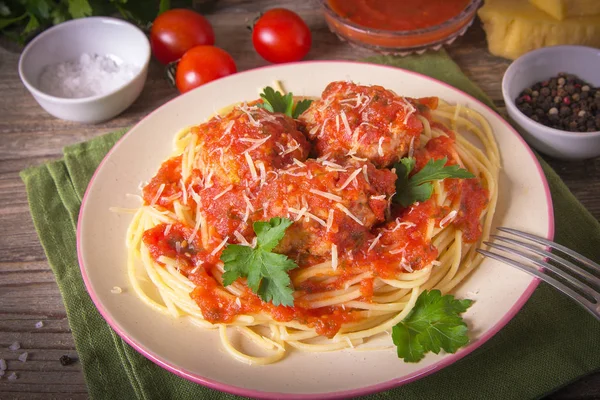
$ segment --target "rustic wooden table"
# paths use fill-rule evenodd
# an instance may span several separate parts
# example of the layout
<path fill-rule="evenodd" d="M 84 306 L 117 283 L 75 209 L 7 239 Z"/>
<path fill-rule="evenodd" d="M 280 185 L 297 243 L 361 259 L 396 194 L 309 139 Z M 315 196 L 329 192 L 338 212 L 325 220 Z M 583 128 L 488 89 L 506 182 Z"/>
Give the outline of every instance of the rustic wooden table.
<path fill-rule="evenodd" d="M 155 61 L 151 63 L 148 80 L 140 98 L 123 114 L 105 123 L 94 125 L 85 125 L 54 119 L 40 108 L 21 83 L 17 70 L 19 50 L 3 41 L 0 48 L 0 213 L 2 232 L 0 236 L 0 357 L 9 360 L 9 369 L 18 373 L 18 380 L 9 382 L 5 376 L 0 378 L 0 399 L 32 399 L 65 398 L 82 399 L 88 396 L 79 363 L 64 368 L 57 360 L 64 354 L 75 355 L 75 349 L 60 294 L 31 221 L 24 186 L 18 175 L 21 169 L 61 157 L 62 148 L 67 145 L 87 140 L 119 128 L 133 125 L 148 113 L 177 95 L 163 77 L 162 67 Z M 246 27 L 260 11 L 270 7 L 271 1 L 221 0 L 207 16 L 215 29 L 217 45 L 227 50 L 235 59 L 240 71 L 267 64 L 253 50 L 250 35 Z M 450 54 L 470 78 L 478 84 L 502 111 L 501 79 L 510 62 L 487 53 L 484 33 L 477 21 L 467 34 L 448 48 Z M 314 42 L 306 60 L 329 59 L 355 60 L 374 54 L 365 50 L 359 50 L 339 41 L 327 28 L 316 1 L 302 2 L 287 0 L 277 4 L 297 11 L 311 27 Z M 593 160 L 569 162 L 547 159 L 575 195 L 596 218 L 600 220 L 600 158 Z M 596 373 L 574 383 L 549 397 L 553 399 L 600 398 L 600 374 Z M 16 340 L 30 356 L 25 364 L 15 360 L 19 352 L 11 352 L 6 348 Z M 34 328 L 37 321 L 43 321 L 43 329 Z"/>

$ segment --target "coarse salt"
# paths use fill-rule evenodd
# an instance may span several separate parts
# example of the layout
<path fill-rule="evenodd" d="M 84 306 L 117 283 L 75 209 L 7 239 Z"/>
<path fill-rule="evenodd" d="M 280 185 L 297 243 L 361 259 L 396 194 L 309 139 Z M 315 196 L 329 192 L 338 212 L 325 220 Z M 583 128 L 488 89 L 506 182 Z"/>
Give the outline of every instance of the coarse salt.
<path fill-rule="evenodd" d="M 40 321 L 35 324 L 35 328 L 38 329 L 42 328 L 44 325 L 45 324 L 41 321 Z"/>
<path fill-rule="evenodd" d="M 39 87 L 41 91 L 54 96 L 64 98 L 78 98 L 89 97 L 108 93 L 131 81 L 140 69 L 134 65 L 119 61 L 109 56 L 84 53 L 76 60 L 63 62 L 46 66 L 39 77 Z"/>
<path fill-rule="evenodd" d="M 21 348 L 21 346 L 19 342 L 14 342 L 9 346 L 9 350 L 14 351 L 15 351 Z"/>
<path fill-rule="evenodd" d="M 7 369 L 7 365 L 5 360 L 4 359 L 0 359 L 0 371 L 3 371 Z"/>
<path fill-rule="evenodd" d="M 23 353 L 18 356 L 18 360 L 22 362 L 26 362 L 28 357 L 28 352 L 25 352 Z"/>
<path fill-rule="evenodd" d="M 13 372 L 8 376 L 8 380 L 13 381 L 17 379 L 18 377 L 16 373 L 14 372 Z"/>

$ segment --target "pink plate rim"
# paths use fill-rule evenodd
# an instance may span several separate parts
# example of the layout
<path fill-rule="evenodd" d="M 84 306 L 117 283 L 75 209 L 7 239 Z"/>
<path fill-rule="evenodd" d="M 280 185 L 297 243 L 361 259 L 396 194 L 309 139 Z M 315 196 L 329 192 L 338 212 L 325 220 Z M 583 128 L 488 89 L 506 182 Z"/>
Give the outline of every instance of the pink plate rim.
<path fill-rule="evenodd" d="M 321 393 L 299 394 L 268 392 L 249 389 L 226 384 L 200 376 L 163 360 L 144 347 L 126 333 L 112 318 L 92 289 L 92 285 L 84 267 L 83 256 L 81 248 L 81 224 L 83 213 L 90 190 L 98 172 L 120 143 L 131 131 L 131 128 L 111 149 L 103 159 L 94 173 L 83 197 L 78 218 L 77 231 L 76 235 L 78 259 L 82 276 L 87 290 L 94 304 L 102 316 L 113 330 L 126 342 L 142 355 L 159 366 L 185 379 L 220 391 L 242 396 L 266 399 L 339 399 L 371 394 L 407 384 L 429 375 L 463 358 L 484 344 L 507 324 L 525 304 L 539 284 L 539 278 L 534 278 L 514 305 L 502 318 L 498 323 L 486 332 L 476 341 L 454 354 L 449 355 L 439 362 L 408 375 L 373 385 L 351 390 Z M 343 64 L 356 64 L 398 70 L 404 73 L 420 77 L 442 85 L 464 96 L 483 107 L 497 116 L 511 133 L 516 136 L 528 152 L 537 168 L 539 176 L 543 184 L 548 208 L 548 239 L 553 240 L 555 230 L 552 198 L 546 177 L 534 153 L 524 140 L 510 124 L 496 112 L 479 100 L 468 94 L 446 83 L 423 74 L 392 66 L 365 62 L 328 60 L 330 61 L 311 61 L 283 64 L 286 66 L 330 63 Z M 252 71 L 279 67 L 282 65 L 270 65 L 237 73 L 236 75 L 251 73 Z M 136 124 L 133 128 L 177 98 L 175 97 L 149 114 Z M 205 85 L 219 84 L 223 80 L 218 80 Z"/>

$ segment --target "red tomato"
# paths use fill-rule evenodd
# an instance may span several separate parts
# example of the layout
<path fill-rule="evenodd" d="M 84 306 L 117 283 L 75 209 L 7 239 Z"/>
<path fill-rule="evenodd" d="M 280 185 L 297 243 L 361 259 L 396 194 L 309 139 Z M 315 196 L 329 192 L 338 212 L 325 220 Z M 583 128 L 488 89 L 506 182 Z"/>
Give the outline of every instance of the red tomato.
<path fill-rule="evenodd" d="M 167 64 L 182 57 L 185 52 L 193 47 L 200 45 L 213 45 L 215 41 L 213 29 L 208 20 L 198 13 L 194 11 L 185 9 L 174 9 L 162 13 L 157 17 L 153 23 L 150 34 L 150 40 L 152 51 L 157 60 L 163 64 Z"/>
<path fill-rule="evenodd" d="M 233 58 L 227 52 L 217 47 L 211 46 L 196 46 L 185 53 L 178 63 L 176 73 L 176 86 L 182 94 L 201 85 L 214 80 L 238 72 Z"/>
<path fill-rule="evenodd" d="M 286 9 L 271 9 L 263 14 L 254 25 L 252 37 L 254 48 L 265 60 L 275 63 L 283 63 L 301 60 L 308 52 L 311 46 L 311 33 L 305 22 L 295 13 Z"/>

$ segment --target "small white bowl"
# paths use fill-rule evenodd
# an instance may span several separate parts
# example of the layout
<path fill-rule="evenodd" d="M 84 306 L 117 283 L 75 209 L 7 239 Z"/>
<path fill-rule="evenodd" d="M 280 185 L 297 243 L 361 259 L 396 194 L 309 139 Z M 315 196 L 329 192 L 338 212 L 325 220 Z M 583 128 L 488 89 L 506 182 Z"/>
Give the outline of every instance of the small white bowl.
<path fill-rule="evenodd" d="M 141 92 L 145 83 L 151 53 L 149 42 L 145 34 L 137 27 L 123 20 L 105 17 L 90 17 L 65 22 L 43 32 L 28 44 L 22 53 L 19 62 L 19 72 L 21 80 L 42 108 L 55 117 L 66 120 L 90 123 L 95 123 L 107 120 L 122 112 L 132 104 Z M 117 61 L 134 65 L 138 71 L 132 79 L 122 86 L 105 94 L 80 98 L 63 98 L 47 94 L 39 89 L 39 78 L 46 66 L 63 62 L 77 60 L 84 53 L 108 56 Z"/>
<path fill-rule="evenodd" d="M 569 46 L 565 45 L 542 48 L 528 53 L 520 57 L 511 64 L 504 75 L 502 83 L 502 91 L 509 117 L 521 127 L 521 132 L 526 141 L 533 147 L 543 153 L 556 158 L 574 160 L 591 158 L 600 156 L 600 131 L 592 132 L 570 132 L 551 128 L 534 121 L 521 112 L 515 104 L 515 100 L 524 89 L 536 83 L 556 76 L 561 72 L 573 74 L 595 87 L 600 86 L 600 49 L 581 46 Z"/>

